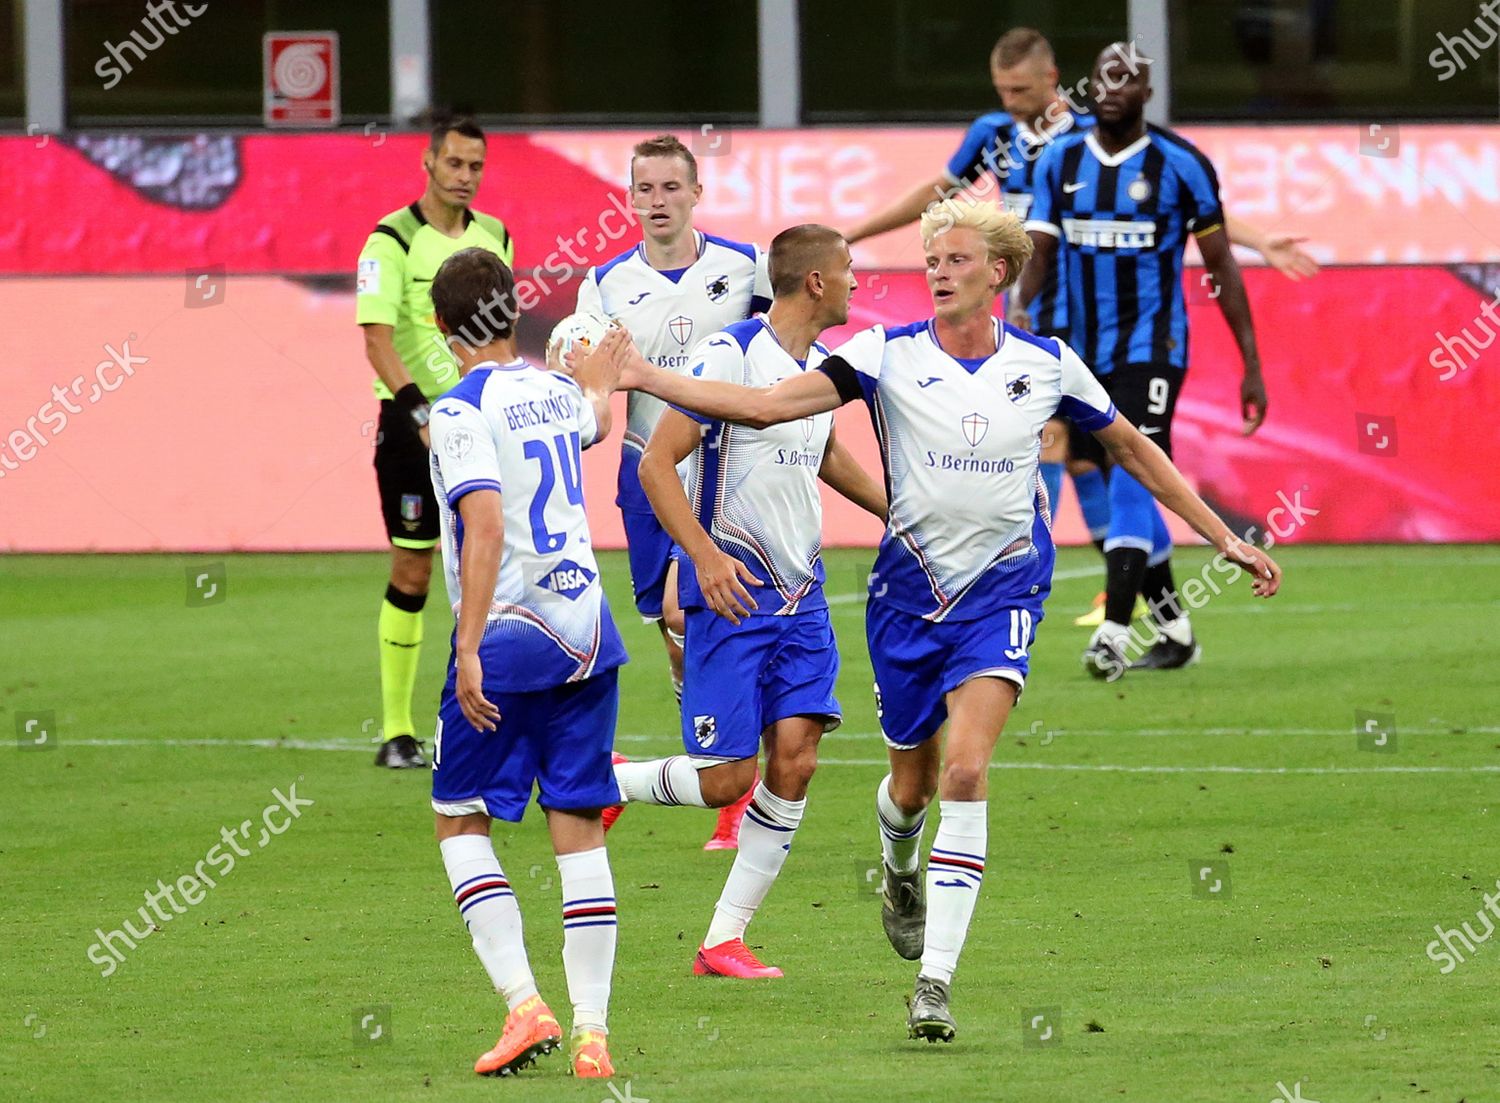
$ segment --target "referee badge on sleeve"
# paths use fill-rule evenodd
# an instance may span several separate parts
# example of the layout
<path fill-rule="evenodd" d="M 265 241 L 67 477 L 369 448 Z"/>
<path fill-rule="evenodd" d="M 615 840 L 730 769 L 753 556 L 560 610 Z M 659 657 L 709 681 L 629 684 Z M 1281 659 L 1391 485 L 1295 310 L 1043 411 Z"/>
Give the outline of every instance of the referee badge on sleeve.
<path fill-rule="evenodd" d="M 379 260 L 374 258 L 367 258 L 358 260 L 356 290 L 357 294 L 378 294 L 380 290 L 380 269 Z"/>

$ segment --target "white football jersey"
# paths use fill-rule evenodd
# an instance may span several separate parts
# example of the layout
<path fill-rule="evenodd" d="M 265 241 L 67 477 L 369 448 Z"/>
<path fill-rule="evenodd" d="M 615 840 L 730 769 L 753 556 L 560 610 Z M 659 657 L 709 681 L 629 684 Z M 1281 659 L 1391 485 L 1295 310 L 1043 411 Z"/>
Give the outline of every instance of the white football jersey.
<path fill-rule="evenodd" d="M 1052 555 L 1049 508 L 1039 475 L 1040 434 L 1048 418 L 1065 415 L 1087 431 L 1112 423 L 1116 410 L 1101 385 L 1074 351 L 1057 339 L 1037 337 L 995 320 L 997 351 L 987 358 L 960 361 L 939 347 L 931 319 L 898 328 L 877 326 L 856 335 L 834 352 L 825 369 L 848 395 L 850 369 L 872 411 L 891 494 L 890 515 L 871 579 L 871 597 L 934 621 L 977 619 L 1012 597 L 1039 594 L 1050 585 Z"/>
<path fill-rule="evenodd" d="M 680 372 L 687 368 L 690 350 L 710 334 L 769 307 L 771 293 L 766 257 L 758 247 L 698 232 L 698 260 L 682 270 L 660 271 L 648 264 L 642 244 L 588 271 L 578 291 L 577 311 L 591 310 L 619 320 L 628 328 L 642 354 L 658 366 Z M 636 476 L 639 457 L 665 406 L 659 398 L 635 390 L 628 394 L 618 505 L 649 511 L 649 506 Z"/>
<path fill-rule="evenodd" d="M 826 607 L 821 556 L 822 518 L 818 476 L 833 424 L 832 412 L 759 430 L 687 414 L 704 426 L 702 442 L 688 459 L 687 491 L 700 524 L 720 549 L 744 563 L 766 585 L 752 591 L 758 604 L 756 615 L 787 615 Z M 766 317 L 758 317 L 730 325 L 695 348 L 689 372 L 696 377 L 761 388 L 818 366 L 829 351 L 815 342 L 805 363 L 795 360 L 779 342 Z M 682 556 L 679 575 L 683 608 L 706 607 L 690 558 Z"/>
<path fill-rule="evenodd" d="M 584 508 L 580 452 L 598 438 L 595 411 L 571 379 L 517 360 L 505 365 L 490 363 L 476 367 L 432 405 L 430 423 L 432 479 L 440 511 L 443 565 L 450 602 L 457 618 L 465 599 L 487 601 L 489 610 L 480 652 L 486 687 L 511 692 L 537 690 L 583 679 L 623 664 L 626 656 L 603 594 Z M 482 488 L 501 492 L 504 531 L 502 556 L 494 594 L 463 595 L 459 573 L 465 533 L 457 504 L 464 495 Z"/>

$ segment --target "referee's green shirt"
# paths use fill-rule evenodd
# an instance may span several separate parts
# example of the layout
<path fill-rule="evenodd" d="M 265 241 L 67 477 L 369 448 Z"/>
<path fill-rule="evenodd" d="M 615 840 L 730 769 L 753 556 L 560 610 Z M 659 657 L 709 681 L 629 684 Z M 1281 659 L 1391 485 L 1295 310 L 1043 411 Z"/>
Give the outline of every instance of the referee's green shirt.
<path fill-rule="evenodd" d="M 495 253 L 508 265 L 513 264 L 513 242 L 501 220 L 472 210 L 466 212 L 464 233 L 453 239 L 430 226 L 415 202 L 382 218 L 367 240 L 357 263 L 357 323 L 393 325 L 393 348 L 425 396 L 433 400 L 458 382 L 458 368 L 436 325 L 430 293 L 431 282 L 442 263 L 455 252 L 468 247 L 483 247 Z M 392 398 L 389 389 L 377 378 L 373 383 L 377 398 Z"/>

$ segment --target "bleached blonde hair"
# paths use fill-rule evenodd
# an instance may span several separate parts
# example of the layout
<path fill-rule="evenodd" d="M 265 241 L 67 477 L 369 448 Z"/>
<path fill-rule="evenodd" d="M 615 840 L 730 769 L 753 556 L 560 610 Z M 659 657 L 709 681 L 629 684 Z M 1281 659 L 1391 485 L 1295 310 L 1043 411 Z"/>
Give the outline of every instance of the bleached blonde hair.
<path fill-rule="evenodd" d="M 960 198 L 951 198 L 932 203 L 922 214 L 920 228 L 924 248 L 929 248 L 935 237 L 956 227 L 969 228 L 977 231 L 985 239 L 989 261 L 1004 259 L 1006 263 L 1006 276 L 998 290 L 1003 292 L 1013 286 L 1019 279 L 1023 266 L 1031 257 L 1034 247 L 1019 218 L 990 201 L 975 202 Z"/>

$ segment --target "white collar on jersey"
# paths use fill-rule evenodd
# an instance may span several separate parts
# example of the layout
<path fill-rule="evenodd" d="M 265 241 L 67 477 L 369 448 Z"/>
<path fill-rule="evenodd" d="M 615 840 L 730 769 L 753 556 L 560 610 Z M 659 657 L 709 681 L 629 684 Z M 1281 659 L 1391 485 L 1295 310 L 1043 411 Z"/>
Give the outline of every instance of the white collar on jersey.
<path fill-rule="evenodd" d="M 702 258 L 706 247 L 706 238 L 703 232 L 694 230 L 695 246 L 695 258 L 691 264 L 681 269 L 659 270 L 654 268 L 650 263 L 645 250 L 643 241 L 637 245 L 637 254 L 642 263 L 655 272 L 676 271 L 684 271 Z"/>
<path fill-rule="evenodd" d="M 532 366 L 524 358 L 519 356 L 517 358 L 504 364 L 491 360 L 485 361 L 475 365 L 470 370 L 471 372 L 486 369 L 508 370 L 513 371 Z"/>
<path fill-rule="evenodd" d="M 761 323 L 781 350 L 791 359 L 806 371 L 807 359 L 799 360 L 792 356 L 770 323 L 768 313 L 760 313 L 752 317 Z M 808 358 L 810 358 L 811 351 L 818 344 L 815 338 L 813 345 L 809 347 Z"/>
<path fill-rule="evenodd" d="M 1127 161 L 1150 144 L 1151 138 L 1149 131 L 1135 142 L 1113 155 L 1107 154 L 1098 142 L 1095 133 L 1091 130 L 1085 138 L 1085 142 L 1090 151 L 1100 163 L 1106 167 L 1117 167 Z"/>
<path fill-rule="evenodd" d="M 995 352 L 979 358 L 960 358 L 944 349 L 939 340 L 936 331 L 936 318 L 929 319 L 927 326 L 927 332 L 932 343 L 940 352 L 961 364 L 966 360 L 973 360 L 977 359 L 982 363 L 999 353 L 1006 337 L 1003 326 L 999 318 L 992 316 L 991 320 L 994 332 L 996 348 Z"/>

